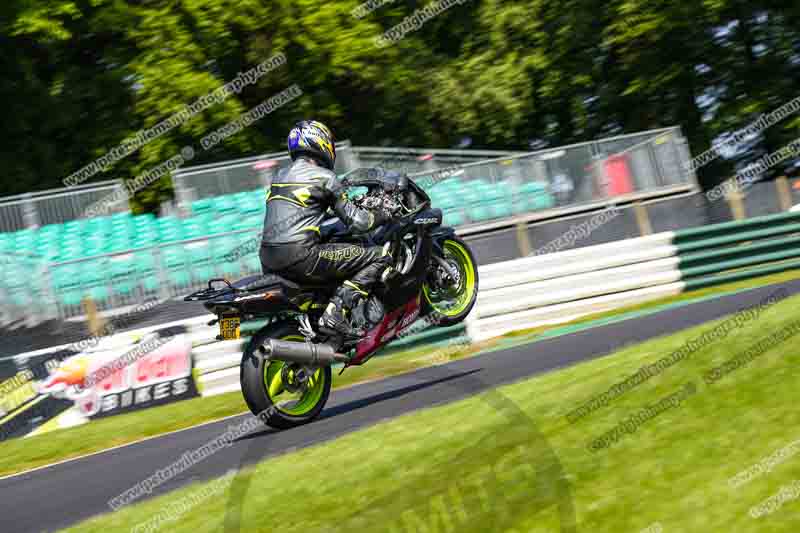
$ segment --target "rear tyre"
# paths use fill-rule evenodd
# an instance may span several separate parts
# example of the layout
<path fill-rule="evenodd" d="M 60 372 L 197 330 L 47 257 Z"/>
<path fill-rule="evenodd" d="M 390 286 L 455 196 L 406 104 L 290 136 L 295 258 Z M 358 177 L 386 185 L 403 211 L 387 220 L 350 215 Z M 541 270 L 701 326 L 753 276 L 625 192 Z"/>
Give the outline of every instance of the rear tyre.
<path fill-rule="evenodd" d="M 447 238 L 442 241 L 443 258 L 456 275 L 454 279 L 440 267 L 434 264 L 434 270 L 423 285 L 423 309 L 431 315 L 436 321 L 438 326 L 443 327 L 460 323 L 467 317 L 476 302 L 479 287 L 477 264 L 468 245 L 458 237 L 453 236 Z"/>
<path fill-rule="evenodd" d="M 298 374 L 300 367 L 279 361 L 267 361 L 255 355 L 255 350 L 269 339 L 275 339 L 291 341 L 303 341 L 304 337 L 294 323 L 286 322 L 267 326 L 253 336 L 245 349 L 240 366 L 240 379 L 243 396 L 251 412 L 271 427 L 279 429 L 287 429 L 311 422 L 320 414 L 326 403 L 329 396 L 332 382 L 332 372 L 330 366 L 317 368 L 304 384 L 302 381 L 293 381 Z"/>

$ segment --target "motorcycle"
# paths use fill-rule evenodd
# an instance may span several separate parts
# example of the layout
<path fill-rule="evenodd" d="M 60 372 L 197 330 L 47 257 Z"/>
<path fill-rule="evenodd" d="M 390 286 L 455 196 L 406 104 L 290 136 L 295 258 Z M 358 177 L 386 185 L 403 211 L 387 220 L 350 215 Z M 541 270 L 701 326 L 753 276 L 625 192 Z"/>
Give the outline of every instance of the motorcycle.
<path fill-rule="evenodd" d="M 241 321 L 268 318 L 268 323 L 253 335 L 242 355 L 240 366 L 241 389 L 249 409 L 269 426 L 285 429 L 307 423 L 319 416 L 328 399 L 332 383 L 332 365 L 343 364 L 340 374 L 350 367 L 364 365 L 380 349 L 403 335 L 417 320 L 424 319 L 440 328 L 462 322 L 474 306 L 478 291 L 478 273 L 476 261 L 468 245 L 456 235 L 454 229 L 442 225 L 442 210 L 433 207 L 426 192 L 404 174 L 378 172 L 374 169 L 357 169 L 341 176 L 345 186 L 362 192 L 351 199 L 359 207 L 373 211 L 381 210 L 391 218 L 389 222 L 364 235 L 355 236 L 335 217 L 322 224 L 320 234 L 323 242 L 345 242 L 384 246 L 393 258 L 397 275 L 388 285 L 380 284 L 350 312 L 353 327 L 366 331 L 364 338 L 350 339 L 322 334 L 317 328 L 318 321 L 336 288 L 336 282 L 322 286 L 298 284 L 273 274 L 247 277 L 233 283 L 223 279 L 210 279 L 207 288 L 185 297 L 185 301 L 202 301 L 206 309 L 218 317 L 208 325 L 219 324 L 219 340 L 238 339 Z"/>

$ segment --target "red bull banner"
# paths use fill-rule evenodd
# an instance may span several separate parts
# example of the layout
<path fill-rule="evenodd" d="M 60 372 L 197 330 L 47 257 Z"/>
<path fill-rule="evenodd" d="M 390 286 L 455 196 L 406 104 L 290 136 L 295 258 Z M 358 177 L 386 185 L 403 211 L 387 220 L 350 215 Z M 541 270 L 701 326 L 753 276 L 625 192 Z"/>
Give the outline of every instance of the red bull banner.
<path fill-rule="evenodd" d="M 0 437 L 5 438 L 30 432 L 56 417 L 70 420 L 66 425 L 73 425 L 97 418 L 155 406 L 197 396 L 197 390 L 192 375 L 191 343 L 185 334 L 164 337 L 152 335 L 122 349 L 85 352 L 47 363 L 48 368 L 43 379 L 37 381 L 35 371 L 26 369 L 0 384 L 0 409 L 6 409 L 4 418 L 0 419 Z M 4 382 L 9 391 L 3 395 Z M 65 424 L 47 424 L 56 428 Z"/>

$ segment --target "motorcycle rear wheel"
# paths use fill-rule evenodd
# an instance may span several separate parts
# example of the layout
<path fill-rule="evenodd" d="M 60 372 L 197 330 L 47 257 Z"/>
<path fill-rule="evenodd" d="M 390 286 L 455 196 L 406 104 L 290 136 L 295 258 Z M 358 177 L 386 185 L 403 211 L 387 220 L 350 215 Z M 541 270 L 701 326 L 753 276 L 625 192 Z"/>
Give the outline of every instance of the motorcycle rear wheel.
<path fill-rule="evenodd" d="M 296 369 L 291 365 L 285 369 L 287 363 L 280 361 L 267 361 L 255 355 L 255 350 L 268 339 L 274 339 L 292 341 L 303 341 L 304 339 L 296 324 L 287 322 L 267 326 L 253 335 L 244 352 L 240 366 L 240 379 L 243 396 L 251 412 L 271 427 L 279 429 L 287 429 L 311 422 L 321 413 L 328 399 L 332 383 L 332 372 L 330 366 L 317 368 L 308 379 L 307 385 L 300 387 L 297 392 L 292 392 L 283 381 L 284 376 L 292 377 Z"/>

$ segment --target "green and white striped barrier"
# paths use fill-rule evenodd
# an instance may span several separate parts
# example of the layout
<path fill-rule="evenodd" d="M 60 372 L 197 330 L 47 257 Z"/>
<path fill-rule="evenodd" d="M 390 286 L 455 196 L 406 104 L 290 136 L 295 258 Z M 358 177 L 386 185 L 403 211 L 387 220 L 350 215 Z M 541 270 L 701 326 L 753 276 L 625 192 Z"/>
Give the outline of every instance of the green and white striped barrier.
<path fill-rule="evenodd" d="M 665 297 L 686 291 L 800 268 L 800 211 L 653 235 L 521 259 L 479 267 L 480 289 L 477 303 L 467 322 L 469 336 L 474 341 L 495 337 L 512 331 L 565 322 L 587 315 Z"/>

